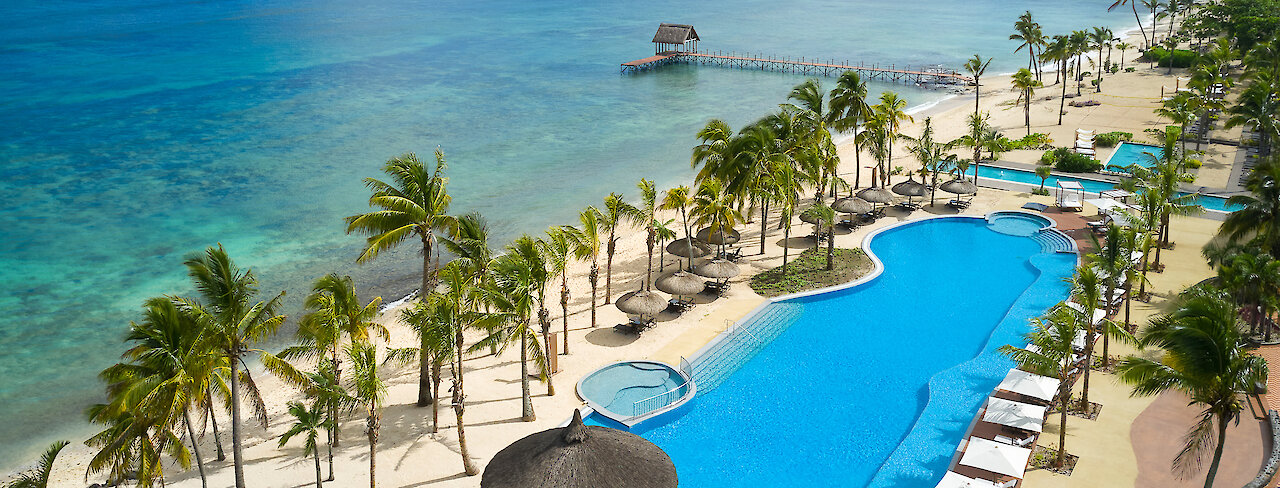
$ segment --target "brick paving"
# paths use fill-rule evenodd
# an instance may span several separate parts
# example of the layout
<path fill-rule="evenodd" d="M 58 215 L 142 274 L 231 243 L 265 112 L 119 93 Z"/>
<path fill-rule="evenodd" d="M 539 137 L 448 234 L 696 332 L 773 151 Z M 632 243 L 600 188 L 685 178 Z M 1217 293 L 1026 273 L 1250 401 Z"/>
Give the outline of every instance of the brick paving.
<path fill-rule="evenodd" d="M 1130 436 L 1138 462 L 1138 477 L 1135 488 L 1158 488 L 1203 487 L 1209 460 L 1206 456 L 1204 468 L 1185 479 L 1180 479 L 1170 470 L 1171 462 L 1183 446 L 1183 437 L 1200 413 L 1198 408 L 1188 405 L 1187 396 L 1177 392 L 1169 392 L 1159 396 L 1132 424 Z M 1263 421 L 1255 417 L 1256 409 L 1245 409 L 1238 424 L 1230 424 L 1227 433 L 1227 441 L 1214 485 L 1225 487 L 1241 487 L 1255 478 L 1263 462 L 1263 453 L 1271 450 L 1270 442 L 1264 440 L 1264 433 L 1270 431 Z"/>

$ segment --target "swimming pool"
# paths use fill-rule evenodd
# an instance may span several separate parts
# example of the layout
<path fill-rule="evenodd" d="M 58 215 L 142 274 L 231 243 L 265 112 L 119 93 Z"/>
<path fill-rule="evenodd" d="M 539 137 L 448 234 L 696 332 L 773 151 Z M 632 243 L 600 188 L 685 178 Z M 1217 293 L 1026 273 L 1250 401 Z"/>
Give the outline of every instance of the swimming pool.
<path fill-rule="evenodd" d="M 622 423 L 633 425 L 643 420 L 649 415 L 679 404 L 696 391 L 683 373 L 665 364 L 655 361 L 623 361 L 607 365 L 585 376 L 577 385 L 579 395 L 596 411 Z"/>
<path fill-rule="evenodd" d="M 1032 185 L 1039 187 L 1041 180 L 1034 172 L 1022 170 L 983 165 L 978 170 L 979 177 L 1001 180 Z M 1059 181 L 1074 181 L 1080 183 L 1085 192 L 1096 194 L 1114 188 L 1115 184 L 1109 182 L 1084 178 L 1050 176 L 1045 182 L 1046 189 L 1052 190 Z M 1209 210 L 1227 213 L 1239 210 L 1240 207 L 1228 207 L 1226 198 L 1207 195 L 1201 195 L 1197 200 L 1198 204 Z"/>
<path fill-rule="evenodd" d="M 1123 170 L 1135 165 L 1146 168 L 1152 167 L 1157 159 L 1164 156 L 1163 147 L 1129 142 L 1121 142 L 1115 149 L 1104 166 L 1109 169 Z"/>
<path fill-rule="evenodd" d="M 978 407 L 1014 364 L 995 350 L 1002 344 L 1020 343 L 1030 319 L 1067 296 L 1064 279 L 1074 271 L 1075 253 L 1044 252 L 1035 238 L 997 232 L 981 217 L 943 217 L 905 223 L 871 235 L 864 244 L 883 265 L 881 273 L 863 284 L 841 290 L 774 302 L 756 311 L 744 324 L 743 342 L 762 336 L 761 347 L 732 351 L 738 342 L 718 342 L 712 347 L 726 355 L 707 355 L 694 361 L 693 376 L 700 393 L 684 407 L 632 430 L 664 449 L 676 464 L 683 487 L 707 488 L 758 486 L 933 486 L 941 478 Z M 598 415 L 590 415 L 587 423 L 619 427 Z M 706 366 L 708 356 L 732 359 Z"/>

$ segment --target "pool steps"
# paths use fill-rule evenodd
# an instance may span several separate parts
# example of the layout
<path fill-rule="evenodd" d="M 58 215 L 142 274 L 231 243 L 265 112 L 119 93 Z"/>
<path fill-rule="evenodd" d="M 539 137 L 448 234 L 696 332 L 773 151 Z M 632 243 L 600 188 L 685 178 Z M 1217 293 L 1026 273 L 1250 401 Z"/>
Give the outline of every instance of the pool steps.
<path fill-rule="evenodd" d="M 796 320 L 802 310 L 802 305 L 775 301 L 772 306 L 744 323 L 731 328 L 723 342 L 694 361 L 691 365 L 691 375 L 701 394 L 715 389 L 730 375 L 779 335 Z"/>

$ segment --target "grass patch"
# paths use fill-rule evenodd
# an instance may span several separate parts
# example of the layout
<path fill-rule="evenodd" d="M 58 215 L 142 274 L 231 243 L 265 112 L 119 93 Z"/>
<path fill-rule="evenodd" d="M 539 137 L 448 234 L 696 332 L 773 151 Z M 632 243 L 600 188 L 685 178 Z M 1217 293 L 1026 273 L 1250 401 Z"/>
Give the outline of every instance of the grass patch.
<path fill-rule="evenodd" d="M 818 250 L 809 248 L 787 262 L 787 276 L 783 277 L 781 267 L 774 268 L 755 275 L 750 282 L 751 288 L 760 295 L 771 297 L 823 288 L 840 284 L 855 280 L 869 273 L 873 268 L 872 260 L 860 249 L 846 249 L 838 248 L 834 249 L 833 270 L 826 271 L 826 246 Z"/>

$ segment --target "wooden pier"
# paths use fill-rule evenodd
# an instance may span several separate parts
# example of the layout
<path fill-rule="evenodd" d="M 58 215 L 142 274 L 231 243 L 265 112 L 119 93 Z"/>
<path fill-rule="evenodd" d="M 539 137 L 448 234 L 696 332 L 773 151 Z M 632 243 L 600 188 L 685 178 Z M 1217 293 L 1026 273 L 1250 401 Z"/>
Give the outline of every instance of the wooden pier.
<path fill-rule="evenodd" d="M 653 56 L 620 64 L 623 73 L 647 70 L 674 63 L 710 65 L 767 71 L 799 73 L 807 75 L 838 76 L 847 71 L 856 71 L 865 78 L 894 82 L 931 83 L 945 85 L 971 85 L 972 78 L 955 71 L 936 67 L 855 64 L 848 61 L 823 60 L 731 53 L 666 51 Z"/>

